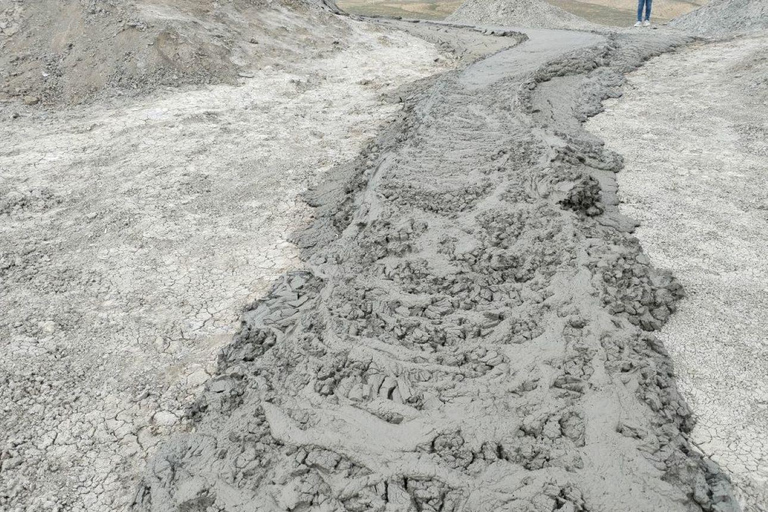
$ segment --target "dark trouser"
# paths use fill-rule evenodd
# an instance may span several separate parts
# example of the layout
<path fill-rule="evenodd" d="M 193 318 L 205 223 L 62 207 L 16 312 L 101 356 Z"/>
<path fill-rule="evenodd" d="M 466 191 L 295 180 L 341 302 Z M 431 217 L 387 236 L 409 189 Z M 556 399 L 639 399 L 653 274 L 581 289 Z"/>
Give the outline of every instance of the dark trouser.
<path fill-rule="evenodd" d="M 652 0 L 638 0 L 637 21 L 650 20 L 651 14 L 652 4 Z M 645 16 L 643 19 L 643 10 L 645 7 Z"/>

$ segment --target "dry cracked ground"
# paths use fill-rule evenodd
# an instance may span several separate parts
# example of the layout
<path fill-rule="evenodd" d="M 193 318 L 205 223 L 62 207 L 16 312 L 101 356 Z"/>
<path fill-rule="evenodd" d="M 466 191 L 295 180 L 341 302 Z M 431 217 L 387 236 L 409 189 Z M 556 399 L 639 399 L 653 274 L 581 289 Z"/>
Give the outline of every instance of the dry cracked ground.
<path fill-rule="evenodd" d="M 360 24 L 349 49 L 325 60 L 306 62 L 303 74 L 264 68 L 238 85 L 185 89 L 53 111 L 0 104 L 0 213 L 1 342 L 0 387 L 0 509 L 12 510 L 190 510 L 371 510 L 565 510 L 738 510 L 720 466 L 741 486 L 746 510 L 762 510 L 763 412 L 761 320 L 738 306 L 762 307 L 759 231 L 739 220 L 763 221 L 764 122 L 760 103 L 734 104 L 764 64 L 765 38 L 700 47 L 659 58 L 632 76 L 624 99 L 589 125 L 608 145 L 583 129 L 581 122 L 601 109 L 600 101 L 620 94 L 624 73 L 690 39 L 668 32 L 602 37 L 587 33 L 530 31 L 524 45 L 425 83 L 402 105 L 382 99 L 404 95 L 398 87 L 448 69 L 434 46 L 413 36 Z M 701 347 L 701 317 L 723 309 L 744 320 L 738 330 L 725 318 L 720 338 Z M 736 255 L 723 263 L 710 241 L 710 223 L 730 230 Z M 627 156 L 626 174 L 619 181 L 623 212 L 646 223 L 634 239 L 616 196 L 616 151 Z M 710 221 L 701 226 L 701 198 L 674 203 L 668 192 L 683 189 L 705 194 Z M 682 293 L 679 282 L 658 268 L 672 268 L 691 295 L 657 338 Z M 726 163 L 707 153 L 711 138 L 729 141 Z M 413 26 L 409 28 L 445 50 L 442 31 Z M 666 160 L 695 172 L 712 187 L 693 187 L 689 171 L 670 173 Z M 677 95 L 685 101 L 687 132 L 668 105 Z M 297 196 L 316 183 L 312 212 Z M 696 256 L 728 270 L 704 275 Z M 298 248 L 287 241 L 296 229 L 311 223 Z M 669 222 L 685 222 L 691 240 L 676 236 Z M 713 290 L 740 283 L 725 303 Z M 479 54 L 500 48 L 468 38 Z M 708 73 L 745 78 L 743 83 L 712 80 Z M 695 100 L 703 88 L 714 108 L 704 109 Z M 716 171 L 736 161 L 739 171 L 725 178 Z M 664 341 L 680 374 L 680 396 Z M 663 149 L 643 154 L 646 138 Z M 249 303 L 242 331 L 236 320 Z M 678 136 L 691 151 L 675 151 Z M 714 134 L 706 118 L 719 118 Z M 695 429 L 685 398 L 700 424 Z M 707 249 L 691 256 L 692 243 Z M 762 89 L 745 96 L 758 102 Z"/>
<path fill-rule="evenodd" d="M 179 428 L 183 410 L 212 371 L 217 351 L 230 341 L 243 306 L 262 295 L 279 275 L 299 264 L 288 234 L 309 220 L 310 211 L 296 196 L 328 169 L 349 159 L 402 108 L 381 98 L 401 85 L 435 73 L 445 66 L 434 46 L 404 34 L 357 23 L 350 49 L 323 60 L 306 62 L 301 75 L 265 68 L 242 80 L 241 85 L 162 91 L 142 99 L 120 100 L 52 111 L 0 103 L 0 336 L 3 355 L 0 367 L 1 510 L 123 510 L 132 499 L 138 473 L 159 439 Z"/>
<path fill-rule="evenodd" d="M 625 213 L 642 222 L 637 234 L 654 264 L 674 271 L 689 294 L 660 336 L 675 362 L 681 390 L 697 416 L 697 423 L 692 434 L 693 443 L 730 472 L 744 495 L 745 510 L 768 511 L 768 317 L 768 263 L 765 258 L 768 236 L 768 37 L 762 36 L 693 47 L 679 53 L 661 56 L 631 75 L 623 99 L 606 102 L 606 112 L 590 121 L 587 128 L 606 140 L 607 146 L 625 156 L 626 168 L 619 175 L 619 189 Z"/>

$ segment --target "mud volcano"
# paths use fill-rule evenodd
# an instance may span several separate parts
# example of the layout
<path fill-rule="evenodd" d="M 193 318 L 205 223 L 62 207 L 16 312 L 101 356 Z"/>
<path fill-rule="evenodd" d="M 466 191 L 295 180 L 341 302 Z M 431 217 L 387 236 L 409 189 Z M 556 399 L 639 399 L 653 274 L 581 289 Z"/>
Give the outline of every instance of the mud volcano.
<path fill-rule="evenodd" d="M 452 14 L 446 19 L 456 22 L 521 27 L 559 29 L 590 30 L 602 28 L 580 17 L 566 11 L 543 0 L 467 0 Z"/>
<path fill-rule="evenodd" d="M 714 0 L 707 5 L 674 20 L 671 24 L 676 27 L 696 34 L 714 36 L 730 36 L 736 34 L 768 30 L 768 3 L 764 0 Z"/>
<path fill-rule="evenodd" d="M 496 511 L 737 511 L 727 479 L 688 445 L 692 414 L 677 393 L 669 357 L 653 332 L 663 326 L 683 291 L 674 278 L 653 268 L 631 232 L 634 223 L 617 212 L 615 176 L 622 159 L 582 129 L 581 122 L 600 111 L 603 98 L 618 94 L 625 72 L 687 40 L 681 37 L 616 36 L 606 39 L 591 34 L 530 30 L 528 42 L 442 78 L 408 102 L 402 118 L 310 198 L 317 209 L 317 222 L 299 237 L 308 271 L 287 275 L 243 316 L 242 331 L 220 357 L 219 370 L 190 414 L 195 421 L 192 431 L 167 443 L 151 467 L 135 500 L 139 510 Z"/>
<path fill-rule="evenodd" d="M 340 49 L 348 29 L 331 13 L 339 11 L 330 0 L 290 0 L 284 1 L 234 0 L 219 3 L 200 0 L 69 1 L 59 0 L 38 0 L 31 2 L 0 0 L 0 69 L 5 71 L 0 86 L 0 101 L 5 97 L 24 96 L 27 103 L 80 103 L 106 90 L 126 92 L 145 91 L 159 87 L 192 84 L 236 83 L 239 73 L 257 65 L 283 64 L 293 56 L 311 52 L 321 53 Z"/>

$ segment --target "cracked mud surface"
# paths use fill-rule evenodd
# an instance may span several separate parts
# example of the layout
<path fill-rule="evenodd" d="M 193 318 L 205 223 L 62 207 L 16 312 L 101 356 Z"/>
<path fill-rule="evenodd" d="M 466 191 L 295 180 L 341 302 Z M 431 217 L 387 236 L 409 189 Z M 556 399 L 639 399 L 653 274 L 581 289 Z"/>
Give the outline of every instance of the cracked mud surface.
<path fill-rule="evenodd" d="M 625 72 L 686 39 L 663 32 L 602 38 L 584 33 L 526 31 L 531 40 L 493 57 L 506 71 L 498 74 L 485 61 L 442 77 L 407 105 L 405 115 L 309 196 L 319 219 L 298 238 L 307 270 L 285 275 L 265 298 L 252 304 L 233 343 L 220 354 L 218 371 L 190 412 L 190 430 L 166 443 L 152 464 L 136 497 L 139 510 L 173 510 L 528 511 L 715 511 L 738 510 L 728 482 L 715 463 L 700 457 L 687 440 L 693 420 L 675 385 L 670 358 L 653 331 L 661 329 L 682 295 L 681 285 L 667 273 L 655 269 L 630 231 L 635 223 L 618 213 L 615 176 L 622 159 L 581 128 L 581 122 L 600 111 L 602 99 L 619 94 Z"/>
<path fill-rule="evenodd" d="M 231 341 L 242 307 L 265 293 L 272 282 L 286 270 L 302 265 L 287 237 L 312 214 L 295 196 L 330 168 L 353 157 L 367 141 L 402 108 L 399 104 L 380 101 L 380 95 L 396 95 L 400 84 L 420 79 L 446 67 L 433 46 L 405 35 L 350 22 L 350 48 L 327 59 L 294 63 L 305 70 L 300 74 L 266 68 L 236 86 L 166 91 L 144 98 L 50 112 L 7 103 L 0 106 L 0 334 L 0 510 L 123 510 L 132 501 L 139 472 L 161 438 L 182 427 L 184 410 L 215 368 L 215 356 L 221 346 Z"/>
<path fill-rule="evenodd" d="M 642 221 L 637 234 L 653 263 L 676 274 L 689 295 L 660 335 L 676 366 L 681 391 L 698 419 L 690 439 L 732 475 L 745 501 L 745 510 L 768 511 L 768 346 L 768 264 L 765 259 L 768 234 L 768 130 L 768 36 L 755 37 L 687 49 L 677 54 L 661 56 L 630 76 L 623 99 L 606 104 L 608 111 L 588 122 L 588 129 L 606 140 L 608 147 L 626 156 L 626 169 L 618 175 L 623 212 Z"/>

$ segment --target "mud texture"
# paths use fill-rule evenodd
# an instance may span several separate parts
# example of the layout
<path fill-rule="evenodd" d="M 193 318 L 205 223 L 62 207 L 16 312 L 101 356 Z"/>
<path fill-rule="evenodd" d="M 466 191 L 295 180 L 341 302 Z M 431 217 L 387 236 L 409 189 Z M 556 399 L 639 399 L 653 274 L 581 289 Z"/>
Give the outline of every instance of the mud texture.
<path fill-rule="evenodd" d="M 488 56 L 513 47 L 528 39 L 524 33 L 509 28 L 489 27 L 483 27 L 453 22 L 418 20 L 404 20 L 375 16 L 351 16 L 353 18 L 401 30 L 435 45 L 446 58 L 462 67 Z"/>
<path fill-rule="evenodd" d="M 615 173 L 622 161 L 581 128 L 581 122 L 600 111 L 602 99 L 618 94 L 626 71 L 686 40 L 663 33 L 605 38 L 582 33 L 528 31 L 528 42 L 442 78 L 407 106 L 403 117 L 310 198 L 319 216 L 311 229 L 299 236 L 308 271 L 288 274 L 244 315 L 242 330 L 220 357 L 218 371 L 191 412 L 195 428 L 165 444 L 135 498 L 139 510 L 561 511 L 738 511 L 729 483 L 715 464 L 696 454 L 687 437 L 693 425 L 690 412 L 678 393 L 669 356 L 653 332 L 664 324 L 684 292 L 674 278 L 653 268 L 630 232 L 634 224 L 617 212 Z"/>
<path fill-rule="evenodd" d="M 687 292 L 677 312 L 659 334 L 675 365 L 678 385 L 697 420 L 690 437 L 692 443 L 719 464 L 731 477 L 746 512 L 768 512 L 768 379 L 768 260 L 764 257 L 768 241 L 768 32 L 760 36 L 744 37 L 723 42 L 695 45 L 680 52 L 662 56 L 630 75 L 622 99 L 606 101 L 606 111 L 588 122 L 585 127 L 605 139 L 607 147 L 625 155 L 625 169 L 618 175 L 622 211 L 642 221 L 636 233 L 653 264 L 673 271 Z"/>
<path fill-rule="evenodd" d="M 558 29 L 590 30 L 603 28 L 567 11 L 549 3 L 544 0 L 466 0 L 456 11 L 446 18 L 448 21 L 479 24 L 488 24 L 537 28 Z"/>
<path fill-rule="evenodd" d="M 310 221 L 311 209 L 297 196 L 331 168 L 350 160 L 398 115 L 403 85 L 451 68 L 451 61 L 426 42 L 395 30 L 349 21 L 345 49 L 321 59 L 294 59 L 283 64 L 301 71 L 264 67 L 234 86 L 185 87 L 55 109 L 0 102 L 0 460 L 0 512 L 122 512 L 131 504 L 146 461 L 169 434 L 184 429 L 184 413 L 215 369 L 216 356 L 238 330 L 242 308 L 265 294 L 281 274 L 301 266 L 297 248 L 286 240 L 292 232 Z"/>
<path fill-rule="evenodd" d="M 345 50 L 350 31 L 342 19 L 331 14 L 339 11 L 330 0 L 230 0 L 222 2 L 203 0 L 38 0 L 32 1 L 0 0 L 0 98 L 22 98 L 25 103 L 53 105 L 79 103 L 101 95 L 143 93 L 160 87 L 196 84 L 236 84 L 240 74 L 269 65 L 286 65 L 298 56 L 322 57 Z"/>
<path fill-rule="evenodd" d="M 730 36 L 736 34 L 750 33 L 768 30 L 768 0 L 713 0 L 708 4 L 676 19 L 671 22 L 672 26 L 703 36 Z"/>

